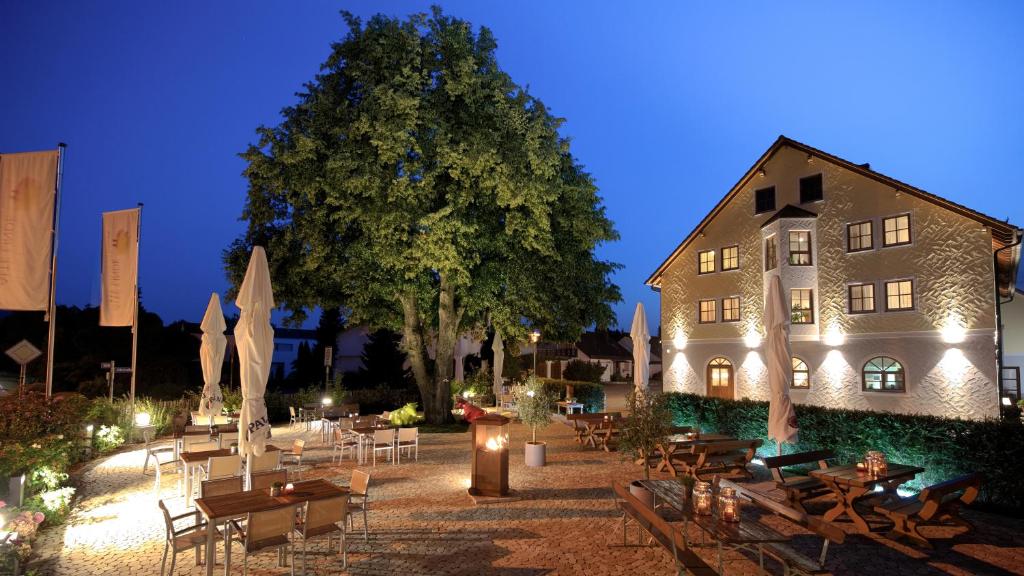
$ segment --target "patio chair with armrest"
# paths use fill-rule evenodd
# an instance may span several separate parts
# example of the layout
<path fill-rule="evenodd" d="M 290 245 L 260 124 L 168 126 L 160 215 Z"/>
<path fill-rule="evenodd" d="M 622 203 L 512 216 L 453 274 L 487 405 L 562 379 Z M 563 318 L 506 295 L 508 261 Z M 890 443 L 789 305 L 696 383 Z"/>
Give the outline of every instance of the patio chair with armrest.
<path fill-rule="evenodd" d="M 398 463 L 400 463 L 402 449 L 405 449 L 410 455 L 415 454 L 414 459 L 418 462 L 418 427 L 414 428 L 399 428 L 398 432 L 396 448 L 397 452 Z"/>
<path fill-rule="evenodd" d="M 358 436 L 345 429 L 335 429 L 332 456 L 332 465 L 336 460 L 339 462 L 343 460 L 346 452 L 351 452 L 353 459 L 357 459 L 360 440 Z"/>
<path fill-rule="evenodd" d="M 232 544 L 235 540 L 243 545 L 243 575 L 247 574 L 247 560 L 249 555 L 265 550 L 272 549 L 279 551 L 279 566 L 282 559 L 281 552 L 292 554 L 291 572 L 294 576 L 294 550 L 289 537 L 294 530 L 298 505 L 290 505 L 265 511 L 248 513 L 244 524 L 236 520 L 229 522 L 225 546 L 225 574 L 230 573 L 231 553 Z"/>
<path fill-rule="evenodd" d="M 332 536 L 336 533 L 340 534 L 339 551 L 343 556 L 342 568 L 347 568 L 347 548 L 345 528 L 345 522 L 348 516 L 348 502 L 345 496 L 323 500 L 307 501 L 301 522 L 295 526 L 294 536 L 302 540 L 302 563 L 301 574 L 306 574 L 306 543 L 310 540 L 327 535 L 328 540 L 328 549 L 332 548 Z"/>
<path fill-rule="evenodd" d="M 165 526 L 165 546 L 161 563 L 161 576 L 163 576 L 167 558 L 169 551 L 171 556 L 170 574 L 174 574 L 177 554 L 191 549 L 196 551 L 197 559 L 202 557 L 198 552 L 205 547 L 207 539 L 206 523 L 194 523 L 182 528 L 177 528 L 175 523 L 185 519 L 195 519 L 195 512 L 188 512 L 172 517 L 163 501 L 159 499 L 158 504 L 164 518 Z M 221 538 L 222 534 L 218 531 L 214 538 Z"/>
<path fill-rule="evenodd" d="M 249 474 L 248 478 L 249 482 L 249 490 L 257 490 L 270 488 L 276 483 L 283 485 L 287 484 L 287 470 L 268 470 L 270 471 L 257 472 Z"/>
<path fill-rule="evenodd" d="M 376 466 L 376 454 L 379 452 L 385 452 L 394 464 L 394 457 L 395 431 L 391 429 L 385 430 L 375 430 L 372 439 L 373 465 Z"/>
<path fill-rule="evenodd" d="M 369 492 L 370 474 L 357 469 L 353 470 L 350 483 L 349 490 L 348 518 L 350 527 L 353 527 L 352 512 L 361 510 L 364 522 L 364 539 L 368 541 L 368 510 Z"/>
<path fill-rule="evenodd" d="M 297 478 L 301 478 L 302 460 L 305 442 L 305 440 L 299 439 L 295 439 L 290 450 L 281 452 L 281 465 L 286 468 L 290 465 L 294 466 Z"/>

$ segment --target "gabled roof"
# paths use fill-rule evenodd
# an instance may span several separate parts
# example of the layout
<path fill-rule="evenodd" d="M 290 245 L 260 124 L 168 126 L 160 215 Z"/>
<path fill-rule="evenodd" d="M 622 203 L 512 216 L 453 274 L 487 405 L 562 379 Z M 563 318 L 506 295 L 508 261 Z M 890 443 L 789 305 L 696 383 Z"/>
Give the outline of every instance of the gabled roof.
<path fill-rule="evenodd" d="M 597 359 L 620 360 L 631 360 L 632 356 L 631 352 L 619 344 L 618 341 L 609 334 L 605 332 L 587 332 L 582 334 L 576 344 L 577 349 L 584 353 L 587 357 Z"/>
<path fill-rule="evenodd" d="M 782 218 L 804 219 L 809 218 L 816 218 L 817 214 L 790 204 L 787 204 L 786 206 L 776 212 L 761 225 L 762 228 Z"/>
<path fill-rule="evenodd" d="M 805 153 L 810 157 L 816 157 L 939 206 L 987 226 L 991 230 L 993 241 L 993 250 L 997 255 L 1000 293 L 1006 296 L 1013 289 L 1020 257 L 1020 248 L 996 252 L 1003 248 L 1012 245 L 1020 239 L 1021 230 L 1005 221 L 999 220 L 872 170 L 869 164 L 856 164 L 781 135 L 778 139 L 772 144 L 661 265 L 651 275 L 644 283 L 656 289 L 660 287 L 661 278 L 665 271 L 679 255 L 724 208 L 776 152 L 786 146 Z"/>

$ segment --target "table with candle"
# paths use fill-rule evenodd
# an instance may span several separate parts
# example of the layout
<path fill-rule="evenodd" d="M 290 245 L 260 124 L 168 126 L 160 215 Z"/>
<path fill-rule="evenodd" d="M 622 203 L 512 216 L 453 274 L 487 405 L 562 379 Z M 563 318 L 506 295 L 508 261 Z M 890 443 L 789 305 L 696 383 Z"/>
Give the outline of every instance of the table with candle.
<path fill-rule="evenodd" d="M 868 462 L 809 471 L 809 475 L 822 481 L 836 496 L 837 504 L 824 515 L 825 521 L 832 521 L 845 514 L 861 532 L 870 532 L 870 527 L 867 522 L 856 509 L 858 502 L 870 497 L 884 499 L 895 496 L 898 487 L 926 470 L 920 467 L 886 462 L 884 466 L 872 465 Z M 881 487 L 881 494 L 875 495 L 876 487 Z"/>

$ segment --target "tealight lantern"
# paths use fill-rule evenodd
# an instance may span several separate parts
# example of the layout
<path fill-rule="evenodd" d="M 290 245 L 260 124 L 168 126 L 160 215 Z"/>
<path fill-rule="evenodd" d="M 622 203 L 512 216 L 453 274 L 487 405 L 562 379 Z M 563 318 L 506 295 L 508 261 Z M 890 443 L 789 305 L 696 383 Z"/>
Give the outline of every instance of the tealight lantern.
<path fill-rule="evenodd" d="M 508 495 L 508 466 L 509 418 L 493 413 L 476 418 L 471 425 L 472 451 L 472 472 L 469 493 L 474 496 L 502 497 Z"/>
<path fill-rule="evenodd" d="M 735 488 L 723 487 L 719 497 L 719 517 L 722 521 L 729 522 L 738 522 L 740 518 L 739 513 L 740 502 L 736 494 Z"/>
<path fill-rule="evenodd" d="M 693 502 L 694 512 L 699 515 L 710 515 L 712 510 L 712 500 L 713 496 L 710 483 L 703 481 L 697 481 L 693 490 Z"/>

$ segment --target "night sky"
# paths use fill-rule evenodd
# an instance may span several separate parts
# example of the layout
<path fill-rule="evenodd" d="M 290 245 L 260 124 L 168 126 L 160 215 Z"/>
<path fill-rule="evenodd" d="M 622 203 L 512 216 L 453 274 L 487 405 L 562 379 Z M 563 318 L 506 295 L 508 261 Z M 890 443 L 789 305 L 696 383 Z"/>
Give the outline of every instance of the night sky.
<path fill-rule="evenodd" d="M 626 265 L 615 277 L 626 300 L 617 307 L 620 323 L 627 331 L 637 299 L 644 301 L 652 328 L 657 325 L 658 298 L 642 282 L 780 133 L 999 218 L 1024 226 L 1024 205 L 1016 173 L 1024 156 L 1024 2 L 880 2 L 852 7 L 836 2 L 735 3 L 559 2 L 507 2 L 442 2 L 446 12 L 494 30 L 501 66 L 567 122 L 562 132 L 573 139 L 573 152 L 594 176 L 622 240 L 600 249 L 600 256 Z M 99 303 L 100 212 L 144 204 L 140 274 L 144 305 L 164 318 L 200 321 L 210 292 L 227 288 L 220 253 L 244 228 L 239 219 L 246 187 L 238 154 L 253 140 L 256 126 L 273 123 L 347 30 L 337 12 L 344 8 L 364 17 L 379 12 L 402 16 L 430 8 L 427 2 L 39 2 L 8 0 L 0 11 L 0 152 L 46 149 L 67 141 L 58 277 L 58 303 L 81 305 Z"/>

